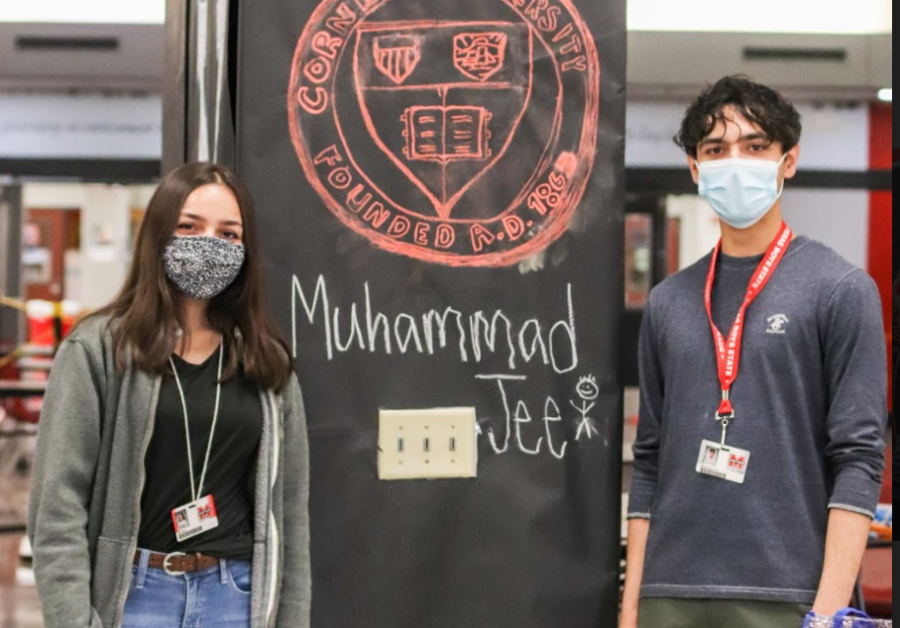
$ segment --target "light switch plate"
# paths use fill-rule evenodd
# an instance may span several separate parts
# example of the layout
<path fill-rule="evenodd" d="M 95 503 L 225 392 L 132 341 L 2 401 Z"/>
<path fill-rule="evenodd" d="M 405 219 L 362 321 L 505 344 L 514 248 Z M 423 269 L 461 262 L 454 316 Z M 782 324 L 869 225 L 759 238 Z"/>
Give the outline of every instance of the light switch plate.
<path fill-rule="evenodd" d="M 476 412 L 474 408 L 449 408 L 426 410 L 382 410 L 380 414 L 378 467 L 380 480 L 446 479 L 463 478 L 476 478 L 477 472 Z"/>

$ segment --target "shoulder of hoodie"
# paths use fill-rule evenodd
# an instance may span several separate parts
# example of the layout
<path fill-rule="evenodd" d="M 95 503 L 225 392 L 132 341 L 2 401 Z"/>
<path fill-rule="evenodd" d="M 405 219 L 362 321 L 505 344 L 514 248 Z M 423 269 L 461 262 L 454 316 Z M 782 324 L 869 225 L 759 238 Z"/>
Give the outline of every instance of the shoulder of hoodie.
<path fill-rule="evenodd" d="M 90 357 L 98 363 L 113 363 L 115 350 L 113 336 L 113 330 L 117 322 L 107 315 L 88 315 L 78 323 L 63 343 L 76 343 L 84 346 Z M 298 377 L 292 368 L 287 386 L 293 385 L 299 389 Z M 283 357 L 289 363 L 293 360 L 289 352 L 284 352 Z M 242 341 L 242 336 L 238 330 L 238 341 Z M 277 393 L 284 394 L 285 389 L 283 389 Z"/>
<path fill-rule="evenodd" d="M 84 347 L 90 356 L 99 362 L 104 361 L 105 357 L 112 356 L 114 349 L 112 328 L 116 323 L 107 315 L 88 315 L 77 323 L 62 344 L 78 344 Z"/>

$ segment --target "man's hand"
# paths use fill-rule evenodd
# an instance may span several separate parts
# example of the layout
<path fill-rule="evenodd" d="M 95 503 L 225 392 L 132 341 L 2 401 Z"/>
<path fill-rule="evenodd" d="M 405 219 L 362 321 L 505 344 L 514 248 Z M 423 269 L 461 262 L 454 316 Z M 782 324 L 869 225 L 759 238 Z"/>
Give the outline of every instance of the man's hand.
<path fill-rule="evenodd" d="M 820 615 L 831 617 L 849 604 L 857 580 L 871 525 L 870 519 L 866 516 L 843 510 L 833 509 L 830 515 L 823 573 L 817 597 L 813 611 Z"/>
<path fill-rule="evenodd" d="M 628 525 L 628 548 L 626 566 L 626 579 L 623 600 L 621 618 L 619 628 L 637 628 L 640 592 L 643 575 L 646 548 L 651 521 L 642 519 L 632 519 Z"/>

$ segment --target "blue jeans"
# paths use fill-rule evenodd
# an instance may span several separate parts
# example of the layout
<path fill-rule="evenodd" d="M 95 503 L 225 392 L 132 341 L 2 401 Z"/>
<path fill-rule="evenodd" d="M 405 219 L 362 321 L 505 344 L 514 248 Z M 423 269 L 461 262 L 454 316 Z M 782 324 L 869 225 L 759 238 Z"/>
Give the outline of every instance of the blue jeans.
<path fill-rule="evenodd" d="M 132 568 L 132 581 L 126 603 L 122 628 L 248 628 L 250 624 L 250 606 L 252 574 L 251 562 L 220 560 L 219 565 L 202 571 L 175 576 L 170 576 L 160 569 L 147 568 L 149 553 L 143 552 L 141 563 Z"/>

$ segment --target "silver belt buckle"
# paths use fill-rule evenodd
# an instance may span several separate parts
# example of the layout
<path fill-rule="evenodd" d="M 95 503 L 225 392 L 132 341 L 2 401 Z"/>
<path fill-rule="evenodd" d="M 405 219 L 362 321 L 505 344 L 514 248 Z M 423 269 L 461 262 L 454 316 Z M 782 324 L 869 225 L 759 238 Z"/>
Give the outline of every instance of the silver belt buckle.
<path fill-rule="evenodd" d="M 178 576 L 183 575 L 187 572 L 183 571 L 175 571 L 169 568 L 169 564 L 170 560 L 180 557 L 186 557 L 187 554 L 180 552 L 174 552 L 167 554 L 163 562 L 163 569 L 166 574 L 170 576 Z"/>

